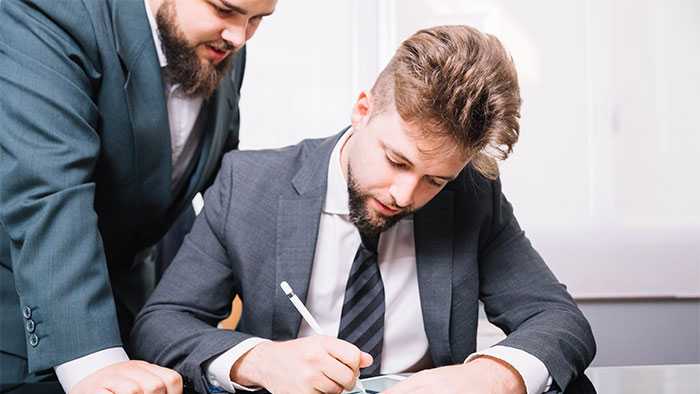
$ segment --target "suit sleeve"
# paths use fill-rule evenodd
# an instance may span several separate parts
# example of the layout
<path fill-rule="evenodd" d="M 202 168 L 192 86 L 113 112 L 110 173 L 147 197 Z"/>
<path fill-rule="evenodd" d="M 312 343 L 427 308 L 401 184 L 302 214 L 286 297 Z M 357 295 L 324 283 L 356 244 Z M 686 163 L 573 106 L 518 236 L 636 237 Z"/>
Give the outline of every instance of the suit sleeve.
<path fill-rule="evenodd" d="M 480 294 L 488 319 L 506 333 L 507 337 L 498 344 L 523 350 L 541 360 L 546 366 L 555 383 L 563 389 L 589 365 L 595 354 L 596 346 L 589 324 L 567 291 L 565 286 L 559 282 L 529 242 L 514 216 L 512 207 L 501 191 L 500 181 L 493 181 L 492 186 L 492 204 L 493 208 L 488 239 L 480 250 L 479 266 Z"/>
<path fill-rule="evenodd" d="M 130 348 L 136 357 L 175 369 L 200 392 L 206 392 L 204 364 L 208 361 L 252 336 L 241 332 L 219 329 L 215 326 L 230 313 L 232 301 L 236 294 L 237 283 L 224 247 L 225 231 L 232 190 L 231 185 L 232 163 L 230 154 L 224 157 L 222 167 L 213 185 L 204 194 L 204 208 L 195 221 L 192 231 L 187 235 L 182 247 L 136 320 L 130 339 Z"/>
<path fill-rule="evenodd" d="M 35 327 L 34 334 L 25 336 L 29 372 L 42 370 L 93 352 L 121 345 L 115 309 L 110 286 L 103 247 L 93 203 L 95 194 L 93 174 L 100 149 L 100 139 L 96 128 L 99 121 L 99 112 L 91 96 L 100 73 L 88 55 L 95 40 L 89 17 L 81 1 L 33 1 L 1 0 L 0 6 L 0 221 L 10 240 L 11 267 L 22 310 L 29 308 Z M 22 320 L 22 316 L 4 316 L 1 318 Z"/>

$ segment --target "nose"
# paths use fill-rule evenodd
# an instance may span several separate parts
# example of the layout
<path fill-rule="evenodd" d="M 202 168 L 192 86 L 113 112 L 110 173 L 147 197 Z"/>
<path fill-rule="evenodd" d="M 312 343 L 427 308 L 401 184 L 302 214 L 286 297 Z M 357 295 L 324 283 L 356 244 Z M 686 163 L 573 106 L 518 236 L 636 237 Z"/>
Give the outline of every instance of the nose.
<path fill-rule="evenodd" d="M 239 23 L 230 25 L 223 30 L 221 34 L 222 39 L 233 45 L 236 49 L 241 47 L 245 44 L 246 40 L 246 32 L 247 28 L 246 23 L 244 24 Z"/>
<path fill-rule="evenodd" d="M 395 204 L 402 208 L 410 207 L 413 203 L 414 196 L 420 179 L 407 173 L 406 175 L 397 177 L 394 182 L 390 187 L 389 192 L 393 199 Z"/>

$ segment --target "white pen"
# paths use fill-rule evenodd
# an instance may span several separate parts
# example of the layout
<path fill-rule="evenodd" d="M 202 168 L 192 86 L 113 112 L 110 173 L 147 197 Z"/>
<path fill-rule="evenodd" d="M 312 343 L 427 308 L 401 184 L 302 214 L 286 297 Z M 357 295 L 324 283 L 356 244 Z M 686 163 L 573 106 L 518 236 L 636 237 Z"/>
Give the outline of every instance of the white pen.
<path fill-rule="evenodd" d="M 296 295 L 289 284 L 285 281 L 280 282 L 280 286 L 302 317 L 317 335 L 325 335 L 322 330 L 320 326 L 316 320 L 301 301 Z M 355 389 L 360 389 L 364 394 L 368 394 L 366 391 L 359 378 L 356 381 Z"/>

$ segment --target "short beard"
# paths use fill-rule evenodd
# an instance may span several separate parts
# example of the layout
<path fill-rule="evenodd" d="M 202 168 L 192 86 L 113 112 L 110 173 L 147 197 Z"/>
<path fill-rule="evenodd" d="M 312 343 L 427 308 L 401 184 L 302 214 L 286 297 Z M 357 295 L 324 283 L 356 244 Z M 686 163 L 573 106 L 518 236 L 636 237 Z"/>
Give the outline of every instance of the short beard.
<path fill-rule="evenodd" d="M 391 227 L 404 217 L 411 213 L 411 210 L 405 210 L 388 217 L 378 214 L 374 218 L 366 205 L 370 195 L 362 191 L 356 180 L 353 176 L 349 164 L 348 166 L 348 174 L 349 216 L 351 221 L 360 233 L 370 236 L 375 236 L 383 232 Z"/>
<path fill-rule="evenodd" d="M 182 93 L 187 96 L 202 96 L 206 98 L 212 96 L 221 81 L 231 68 L 233 53 L 217 64 L 209 63 L 203 63 L 199 58 L 196 52 L 196 46 L 191 45 L 177 25 L 176 20 L 176 9 L 172 0 L 166 0 L 159 9 L 156 15 L 156 20 L 158 27 L 163 51 L 168 62 L 165 72 L 165 80 L 172 85 L 179 85 Z"/>

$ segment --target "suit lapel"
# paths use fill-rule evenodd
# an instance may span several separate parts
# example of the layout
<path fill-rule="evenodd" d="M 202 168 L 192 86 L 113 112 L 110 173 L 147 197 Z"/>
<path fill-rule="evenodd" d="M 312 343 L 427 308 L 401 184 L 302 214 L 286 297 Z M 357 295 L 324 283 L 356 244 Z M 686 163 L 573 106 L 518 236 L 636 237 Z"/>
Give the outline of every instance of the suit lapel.
<path fill-rule="evenodd" d="M 213 130 L 211 142 L 207 150 L 207 154 L 204 158 L 202 172 L 199 177 L 198 186 L 202 186 L 207 180 L 218 169 L 220 162 L 220 158 L 223 152 L 227 139 L 232 135 L 237 133 L 231 128 L 238 127 L 238 119 L 232 119 L 238 117 L 238 111 L 234 111 L 238 102 L 238 92 L 231 88 L 229 84 L 222 82 L 213 97 L 207 101 L 209 112 L 205 130 Z M 239 66 L 239 62 L 235 60 L 234 67 Z"/>
<path fill-rule="evenodd" d="M 449 329 L 450 323 L 453 254 L 454 220 L 453 192 L 449 190 L 443 190 L 427 205 L 414 214 L 414 226 L 417 270 L 421 304 L 425 329 L 433 362 L 435 366 L 451 364 L 450 335 Z"/>
<path fill-rule="evenodd" d="M 184 203 L 188 203 L 196 192 L 203 189 L 211 177 L 218 170 L 227 138 L 234 133 L 233 127 L 238 127 L 238 122 L 233 121 L 234 116 L 238 118 L 238 112 L 234 111 L 235 105 L 238 101 L 237 93 L 226 83 L 221 83 L 215 94 L 204 102 L 200 111 L 197 122 L 203 121 L 202 138 L 198 163 L 190 178 L 186 192 L 182 195 L 186 196 Z"/>
<path fill-rule="evenodd" d="M 278 340 L 297 338 L 301 317 L 279 286 L 280 282 L 287 281 L 301 300 L 305 302 L 307 294 L 313 260 L 321 210 L 323 202 L 323 195 L 311 196 L 288 200 L 280 200 L 278 207 L 276 275 L 275 286 L 275 301 L 273 321 L 273 339 Z"/>
<path fill-rule="evenodd" d="M 220 167 L 221 160 L 228 138 L 238 135 L 239 120 L 239 113 L 237 109 L 237 104 L 239 100 L 239 94 L 236 87 L 232 87 L 227 80 L 223 80 L 212 96 L 204 100 L 194 127 L 201 127 L 201 139 L 197 164 L 189 177 L 184 192 L 179 194 L 182 198 L 174 204 L 174 213 L 180 212 L 185 205 L 189 204 L 194 195 L 199 191 L 204 190 Z M 242 49 L 233 58 L 233 67 L 244 67 L 244 55 Z"/>
<path fill-rule="evenodd" d="M 222 111 L 218 109 L 222 100 L 218 91 L 214 96 L 204 101 L 196 122 L 195 127 L 200 128 L 201 134 L 200 145 L 193 159 L 197 161 L 195 166 L 191 173 L 185 174 L 188 178 L 183 190 L 174 198 L 178 199 L 173 206 L 174 213 L 181 212 L 184 206 L 190 203 L 194 195 L 198 191 L 203 190 L 208 179 L 217 168 L 216 164 L 220 163 L 223 147 L 226 137 L 227 129 L 223 128 L 224 122 L 223 118 L 230 120 L 230 116 L 231 110 Z"/>
<path fill-rule="evenodd" d="M 278 213 L 276 249 L 276 276 L 273 315 L 273 328 L 272 339 L 277 340 L 292 339 L 297 337 L 301 321 L 301 317 L 279 286 L 280 281 L 287 281 L 301 300 L 306 301 L 319 226 L 321 211 L 326 196 L 328 163 L 333 149 L 341 134 L 334 137 L 326 139 L 312 152 L 307 155 L 292 182 L 296 195 L 281 197 L 278 203 Z"/>
<path fill-rule="evenodd" d="M 143 0 L 121 0 L 112 2 L 112 12 L 118 54 L 127 71 L 125 90 L 134 139 L 136 164 L 142 185 L 145 201 L 159 201 L 159 204 L 150 204 L 148 212 L 155 216 L 161 215 L 171 201 L 171 177 L 170 132 L 161 69 L 157 56 Z"/>

